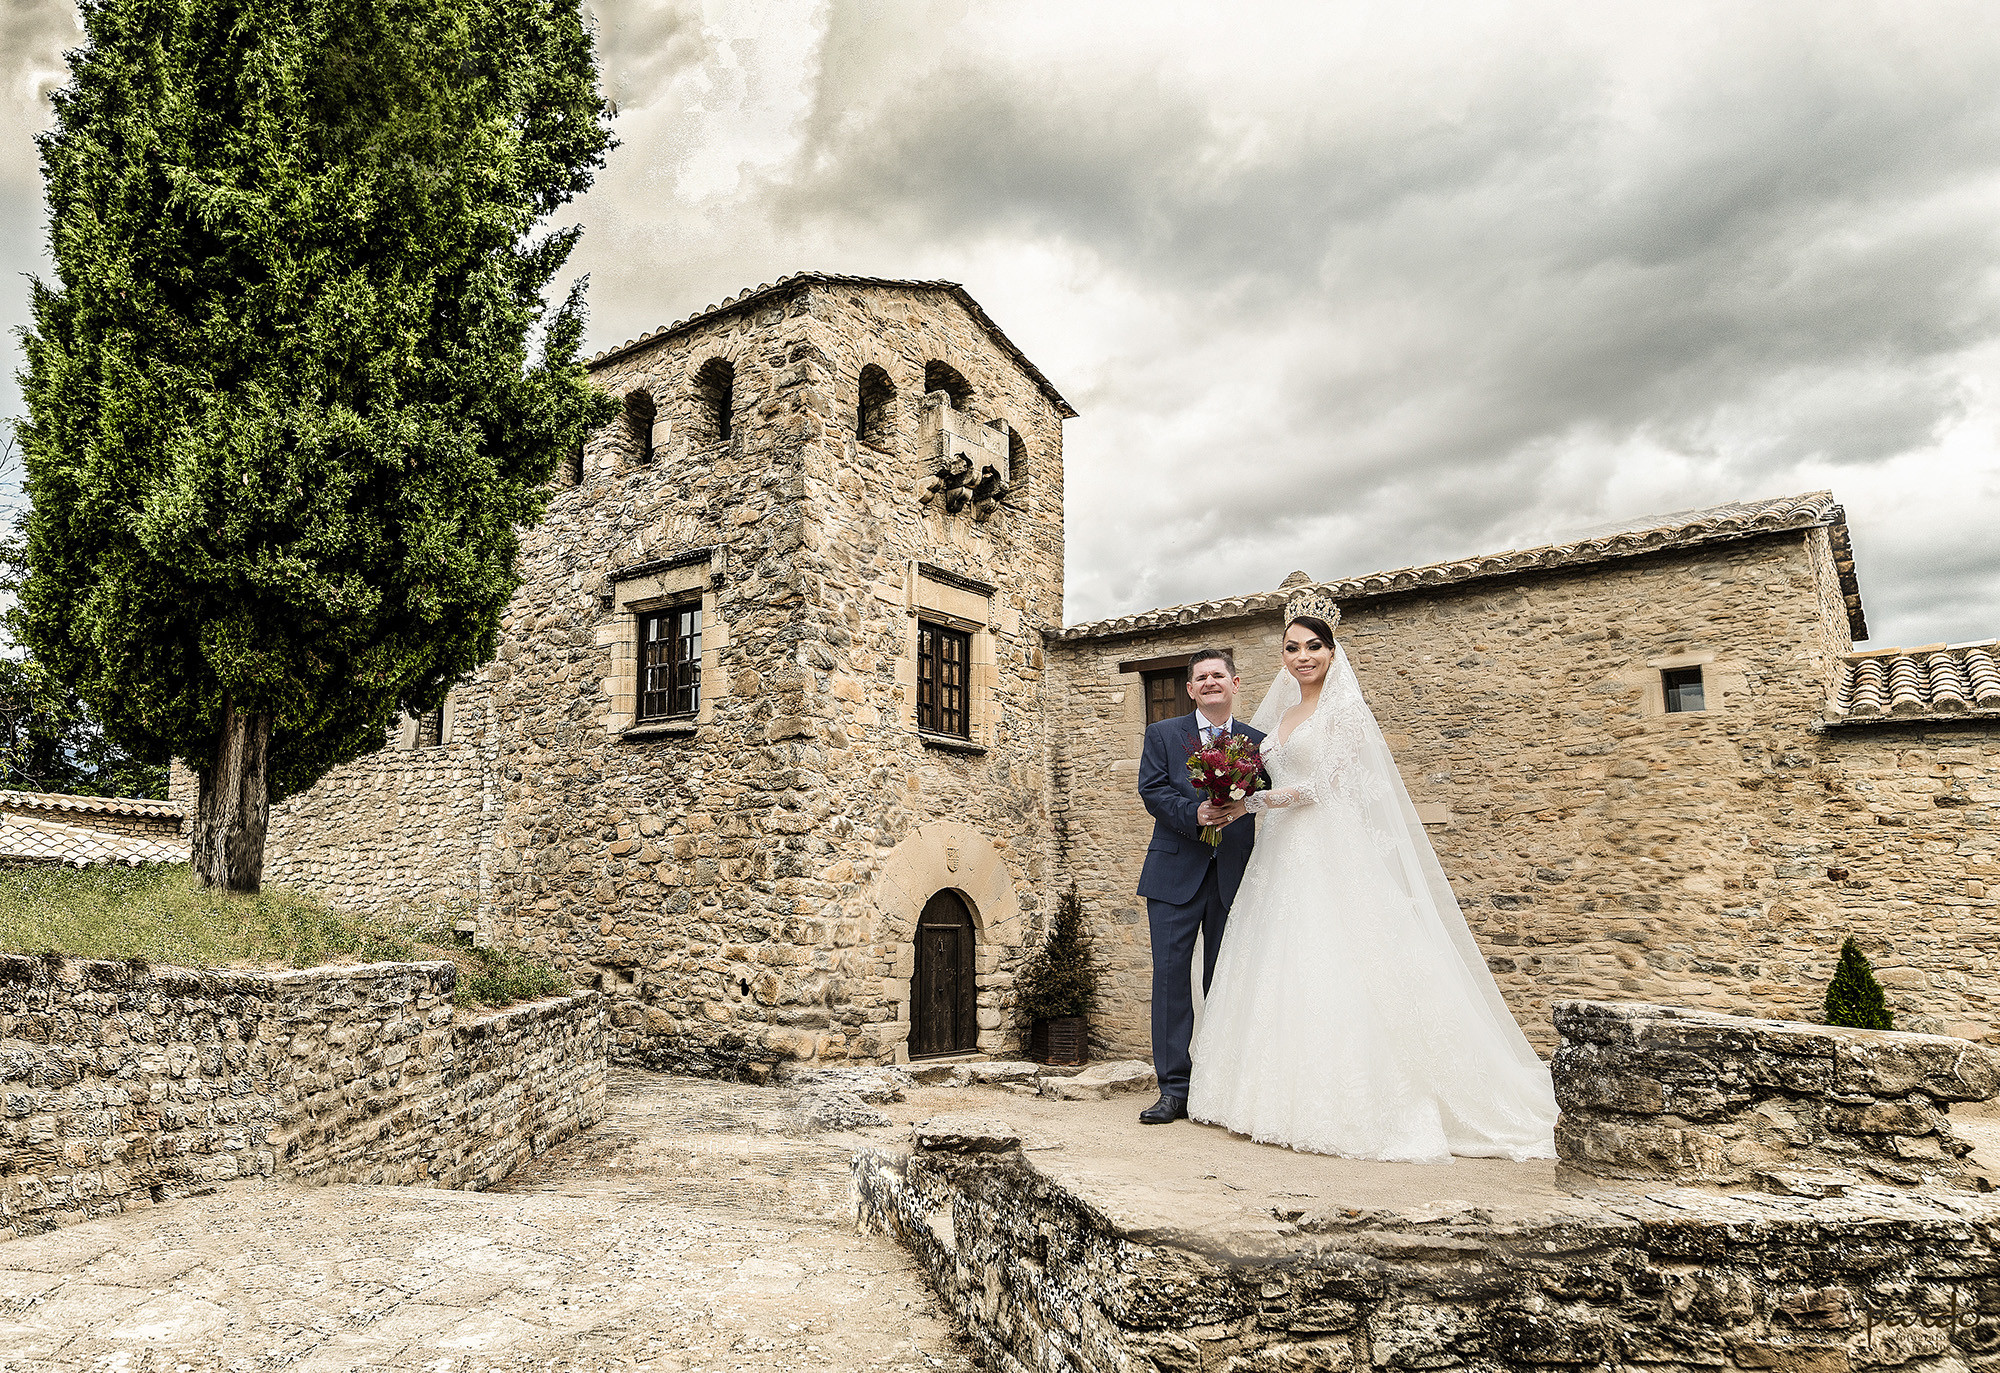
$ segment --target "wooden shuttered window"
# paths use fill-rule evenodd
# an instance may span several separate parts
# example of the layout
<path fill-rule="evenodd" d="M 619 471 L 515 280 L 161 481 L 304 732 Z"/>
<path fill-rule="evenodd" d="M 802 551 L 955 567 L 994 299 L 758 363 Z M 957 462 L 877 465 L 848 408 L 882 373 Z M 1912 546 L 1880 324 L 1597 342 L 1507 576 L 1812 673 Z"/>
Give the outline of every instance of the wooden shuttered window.
<path fill-rule="evenodd" d="M 699 707 L 700 691 L 702 612 L 699 604 L 689 603 L 639 615 L 639 645 L 638 720 L 645 721 L 695 715 Z"/>
<path fill-rule="evenodd" d="M 1147 725 L 1191 713 L 1193 707 L 1187 695 L 1188 669 L 1183 667 L 1147 671 L 1143 675 Z"/>
<path fill-rule="evenodd" d="M 919 621 L 917 712 L 919 730 L 970 739 L 968 691 L 971 634 L 931 622 Z"/>

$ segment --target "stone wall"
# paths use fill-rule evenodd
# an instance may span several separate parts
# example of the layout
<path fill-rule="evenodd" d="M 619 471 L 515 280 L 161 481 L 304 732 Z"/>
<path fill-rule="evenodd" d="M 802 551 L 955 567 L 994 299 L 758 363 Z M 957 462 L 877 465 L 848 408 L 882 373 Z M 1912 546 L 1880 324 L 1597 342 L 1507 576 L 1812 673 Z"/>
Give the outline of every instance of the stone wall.
<path fill-rule="evenodd" d="M 122 963 L 0 955 L 0 1235 L 16 1235 L 174 1197 L 232 1178 L 284 1174 L 320 1181 L 392 1182 L 479 1189 L 496 1182 L 519 1163 L 601 1118 L 604 1108 L 604 1020 L 601 999 L 589 991 L 454 1022 L 452 964 L 379 964 L 286 972 L 190 971 Z"/>
<path fill-rule="evenodd" d="M 1340 635 L 1468 918 L 1517 1016 L 1545 1054 L 1554 1048 L 1549 1009 L 1560 998 L 1639 999 L 1768 1017 L 1815 1019 L 1843 939 L 1853 933 L 1875 961 L 1903 1027 L 1982 1038 L 2000 1031 L 2000 968 L 1991 938 L 2000 898 L 2000 721 L 1824 726 L 1830 683 L 1847 644 L 1823 528 L 1361 600 L 1344 605 Z M 1143 719 L 1138 677 L 1116 666 L 1218 641 L 1238 649 L 1248 714 L 1275 668 L 1280 613 L 1055 643 L 1066 872 L 1080 883 L 1105 951 L 1112 984 L 1100 1031 L 1104 1053 L 1147 1052 L 1145 904 L 1132 894 L 1151 825 L 1133 792 Z M 1702 665 L 1709 709 L 1668 715 L 1660 691 L 1661 662 Z"/>
<path fill-rule="evenodd" d="M 1834 1028 L 1629 1003 L 1565 1002 L 1554 1014 L 1560 1043 L 1552 1064 L 1561 1115 L 1556 1136 L 1559 1155 L 1568 1166 L 1590 1174 L 1823 1190 L 1871 1180 L 1992 1190 L 1993 1180 L 1967 1162 L 1973 1147 L 1955 1136 L 1948 1115 L 1952 1102 L 1988 1101 L 2000 1092 L 2000 1051 L 1950 1037 Z"/>
<path fill-rule="evenodd" d="M 857 1203 L 863 1224 L 905 1245 L 967 1327 L 987 1367 L 1001 1373 L 1181 1373 L 1391 1369 L 1731 1369 L 1829 1373 L 1855 1368 L 1946 1370 L 1990 1368 L 2000 1347 L 2000 1199 L 1858 1187 L 1839 1197 L 1732 1196 L 1684 1190 L 1588 1197 L 1500 1214 L 1448 1201 L 1398 1212 L 1330 1210 L 1235 1234 L 1121 1224 L 1106 1197 L 1053 1178 L 1003 1130 L 941 1132 L 909 1155 L 870 1150 L 855 1157 Z"/>
<path fill-rule="evenodd" d="M 444 708 L 440 744 L 419 744 L 415 720 L 402 720 L 380 750 L 332 770 L 309 790 L 271 806 L 263 876 L 266 883 L 316 891 L 344 909 L 380 915 L 441 913 L 469 924 L 490 904 L 492 839 L 499 815 L 495 737 L 488 667 L 451 693 Z M 169 795 L 193 816 L 198 796 L 194 774 L 177 762 L 169 771 Z"/>

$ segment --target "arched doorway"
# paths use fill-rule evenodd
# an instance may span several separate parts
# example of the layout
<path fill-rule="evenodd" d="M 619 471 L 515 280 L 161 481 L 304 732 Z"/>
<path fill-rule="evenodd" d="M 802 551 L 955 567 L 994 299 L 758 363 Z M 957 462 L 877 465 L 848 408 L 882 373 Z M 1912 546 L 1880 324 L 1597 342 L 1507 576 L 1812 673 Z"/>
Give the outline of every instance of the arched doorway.
<path fill-rule="evenodd" d="M 975 974 L 975 941 L 973 920 L 964 900 L 956 891 L 945 889 L 930 897 L 923 910 L 915 932 L 915 968 L 911 989 L 911 1032 L 909 1053 L 913 1057 L 969 1052 L 977 1047 L 977 992 Z"/>

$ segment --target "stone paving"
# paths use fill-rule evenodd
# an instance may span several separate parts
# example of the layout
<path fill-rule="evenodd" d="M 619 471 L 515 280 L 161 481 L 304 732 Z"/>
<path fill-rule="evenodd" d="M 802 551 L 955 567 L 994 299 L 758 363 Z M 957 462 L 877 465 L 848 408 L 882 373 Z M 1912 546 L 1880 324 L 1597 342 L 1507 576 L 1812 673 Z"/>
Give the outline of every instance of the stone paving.
<path fill-rule="evenodd" d="M 673 1373 L 809 1368 L 875 1373 L 968 1373 L 973 1366 L 952 1317 L 939 1311 L 912 1261 L 888 1240 L 856 1233 L 848 1198 L 848 1161 L 854 1145 L 886 1142 L 898 1131 L 820 1132 L 796 1092 L 613 1070 L 610 1113 L 600 1126 L 516 1173 L 503 1188 L 482 1194 L 399 1187 L 250 1182 L 0 1245 L 0 1369 L 8 1373 L 208 1373 L 223 1370 L 425 1369 L 438 1373 L 539 1369 L 642 1369 Z"/>

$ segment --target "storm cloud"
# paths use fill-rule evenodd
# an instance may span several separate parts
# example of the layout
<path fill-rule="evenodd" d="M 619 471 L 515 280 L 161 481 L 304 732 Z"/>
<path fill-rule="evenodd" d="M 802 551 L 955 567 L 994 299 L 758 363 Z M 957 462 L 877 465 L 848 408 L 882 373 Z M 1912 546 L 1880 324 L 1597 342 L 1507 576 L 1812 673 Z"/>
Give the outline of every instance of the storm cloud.
<path fill-rule="evenodd" d="M 574 266 L 592 276 L 593 346 L 606 346 L 790 270 L 816 269 L 961 280 L 1083 413 L 1066 427 L 1072 620 L 1268 586 L 1296 567 L 1328 577 L 1534 544 L 1571 530 L 1653 512 L 1830 487 L 1847 504 L 1875 643 L 1954 641 L 2000 634 L 2000 396 L 2000 32 L 1977 4 L 1240 6 L 859 0 L 816 4 L 591 0 L 621 147 L 574 215 L 587 229 Z M 13 0 L 5 21 L 9 147 L 0 156 L 7 269 L 32 269 L 41 227 L 28 139 L 57 49 L 76 29 L 62 0 Z"/>

